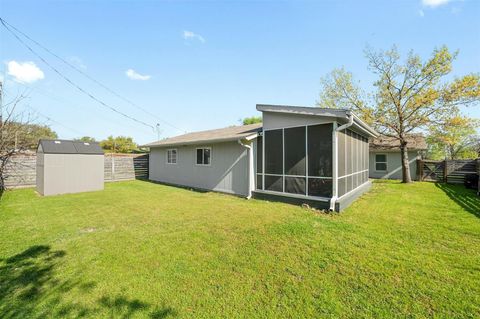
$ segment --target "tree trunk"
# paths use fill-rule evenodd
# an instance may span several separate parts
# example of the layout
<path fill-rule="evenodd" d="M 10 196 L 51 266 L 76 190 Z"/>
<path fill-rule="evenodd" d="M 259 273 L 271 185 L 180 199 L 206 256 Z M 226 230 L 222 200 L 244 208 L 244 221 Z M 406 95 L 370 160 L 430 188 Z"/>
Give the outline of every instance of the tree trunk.
<path fill-rule="evenodd" d="M 402 183 L 410 183 L 412 182 L 410 172 L 409 160 L 408 155 L 408 150 L 406 141 L 401 140 L 400 143 L 401 154 L 402 172 Z"/>

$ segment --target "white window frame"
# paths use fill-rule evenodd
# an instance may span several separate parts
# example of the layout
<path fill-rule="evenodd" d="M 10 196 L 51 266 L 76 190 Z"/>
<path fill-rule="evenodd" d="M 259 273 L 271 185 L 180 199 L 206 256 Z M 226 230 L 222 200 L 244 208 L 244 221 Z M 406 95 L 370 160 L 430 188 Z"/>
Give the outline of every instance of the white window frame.
<path fill-rule="evenodd" d="M 166 154 L 166 164 L 171 165 L 176 165 L 178 161 L 178 149 L 174 148 L 170 148 L 172 149 L 167 149 Z M 169 152 L 172 152 L 170 151 L 175 151 L 175 162 L 169 162 Z"/>
<path fill-rule="evenodd" d="M 195 156 L 194 154 L 195 160 L 195 162 L 194 162 L 196 166 L 211 166 L 213 156 L 212 147 L 197 147 L 195 150 Z M 204 152 L 203 150 L 207 149 L 210 150 L 210 160 L 208 164 L 203 164 L 205 163 L 199 164 L 197 162 L 197 152 L 200 148 L 202 150 L 202 162 L 203 162 L 205 158 L 204 156 Z"/>
<path fill-rule="evenodd" d="M 386 153 L 375 153 L 375 171 L 378 172 L 387 172 L 388 170 L 388 157 Z M 385 157 L 385 162 L 377 161 L 377 155 L 384 155 Z M 378 170 L 377 167 L 377 163 L 385 164 L 385 170 Z"/>

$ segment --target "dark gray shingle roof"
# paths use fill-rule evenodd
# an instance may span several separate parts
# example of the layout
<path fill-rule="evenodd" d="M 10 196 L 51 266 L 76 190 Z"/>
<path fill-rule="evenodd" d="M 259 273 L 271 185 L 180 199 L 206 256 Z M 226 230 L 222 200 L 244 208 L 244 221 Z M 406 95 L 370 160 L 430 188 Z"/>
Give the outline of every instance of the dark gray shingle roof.
<path fill-rule="evenodd" d="M 166 139 L 151 143 L 143 146 L 149 147 L 183 145 L 187 145 L 204 143 L 223 142 L 237 140 L 256 134 L 262 127 L 262 123 L 258 123 L 256 124 L 238 126 L 234 126 L 225 128 L 189 133 Z"/>
<path fill-rule="evenodd" d="M 50 154 L 93 154 L 91 155 L 100 154 L 104 154 L 104 152 L 100 146 L 98 142 L 86 142 L 66 140 L 56 139 L 55 140 L 41 139 L 39 142 L 39 147 L 43 153 Z"/>

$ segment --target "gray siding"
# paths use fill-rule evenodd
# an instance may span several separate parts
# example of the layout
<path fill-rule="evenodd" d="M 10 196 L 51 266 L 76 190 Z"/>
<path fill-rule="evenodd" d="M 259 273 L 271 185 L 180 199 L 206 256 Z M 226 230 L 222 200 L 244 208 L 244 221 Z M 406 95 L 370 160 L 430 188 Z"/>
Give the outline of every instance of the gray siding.
<path fill-rule="evenodd" d="M 208 190 L 212 190 L 222 192 L 244 196 L 248 195 L 248 158 L 246 148 L 240 145 L 237 141 L 220 143 L 160 148 L 156 147 L 151 148 L 150 152 L 149 177 L 150 180 Z M 196 165 L 196 147 L 211 147 L 211 164 L 208 166 Z M 166 164 L 166 155 L 167 149 L 177 148 L 177 164 Z"/>
<path fill-rule="evenodd" d="M 328 118 L 308 115 L 288 114 L 277 113 L 269 112 L 263 112 L 263 128 L 264 130 L 284 128 L 289 127 L 310 125 L 317 124 L 331 123 L 335 120 Z"/>
<path fill-rule="evenodd" d="M 89 191 L 103 190 L 104 186 L 104 155 L 66 154 L 47 154 L 39 153 L 39 159 L 37 162 L 37 191 L 43 195 L 52 195 L 68 193 L 73 193 Z"/>
<path fill-rule="evenodd" d="M 401 155 L 400 151 L 394 152 L 370 151 L 369 160 L 369 174 L 370 178 L 396 179 L 402 179 L 401 159 Z M 416 180 L 417 178 L 416 174 L 417 170 L 417 165 L 416 160 L 418 155 L 416 150 L 409 152 L 410 170 L 411 179 Z M 387 171 L 376 171 L 375 166 L 375 154 L 385 154 L 387 158 Z"/>

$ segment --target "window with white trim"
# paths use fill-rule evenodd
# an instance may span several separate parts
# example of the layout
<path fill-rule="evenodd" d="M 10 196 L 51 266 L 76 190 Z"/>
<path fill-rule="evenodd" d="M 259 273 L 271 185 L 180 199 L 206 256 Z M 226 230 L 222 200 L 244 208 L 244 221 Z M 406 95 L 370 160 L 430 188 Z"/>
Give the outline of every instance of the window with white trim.
<path fill-rule="evenodd" d="M 167 152 L 167 164 L 177 164 L 177 149 L 168 149 Z"/>
<path fill-rule="evenodd" d="M 385 154 L 375 154 L 375 170 L 378 171 L 387 171 L 387 155 Z"/>
<path fill-rule="evenodd" d="M 211 161 L 211 148 L 197 148 L 196 151 L 196 164 L 199 165 L 210 165 Z"/>

